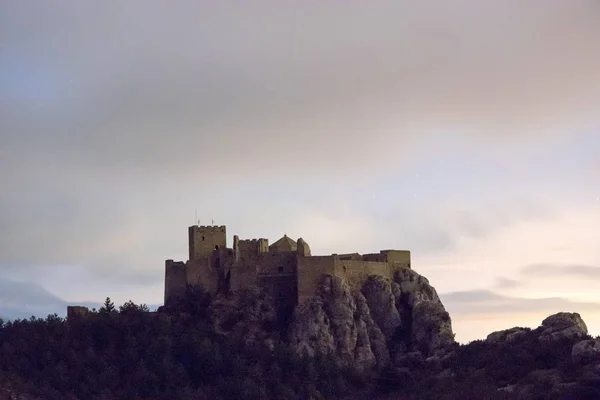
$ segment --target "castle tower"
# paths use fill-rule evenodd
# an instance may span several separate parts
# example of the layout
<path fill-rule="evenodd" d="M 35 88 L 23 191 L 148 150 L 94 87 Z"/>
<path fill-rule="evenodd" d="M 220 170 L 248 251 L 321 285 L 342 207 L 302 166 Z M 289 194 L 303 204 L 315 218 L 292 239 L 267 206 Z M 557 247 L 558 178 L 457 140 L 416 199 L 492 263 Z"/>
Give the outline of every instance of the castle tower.
<path fill-rule="evenodd" d="M 209 257 L 212 255 L 213 250 L 224 249 L 226 248 L 226 226 L 196 226 L 190 226 L 188 230 L 189 236 L 189 260 L 191 261 Z"/>
<path fill-rule="evenodd" d="M 311 251 L 309 245 L 301 238 L 299 238 L 296 243 L 297 243 L 297 254 L 303 257 L 310 257 L 311 255 Z"/>
<path fill-rule="evenodd" d="M 186 266 L 184 262 L 177 262 L 171 259 L 165 260 L 165 281 L 164 304 L 167 304 L 173 300 L 182 298 L 185 294 L 187 284 L 186 273 Z"/>

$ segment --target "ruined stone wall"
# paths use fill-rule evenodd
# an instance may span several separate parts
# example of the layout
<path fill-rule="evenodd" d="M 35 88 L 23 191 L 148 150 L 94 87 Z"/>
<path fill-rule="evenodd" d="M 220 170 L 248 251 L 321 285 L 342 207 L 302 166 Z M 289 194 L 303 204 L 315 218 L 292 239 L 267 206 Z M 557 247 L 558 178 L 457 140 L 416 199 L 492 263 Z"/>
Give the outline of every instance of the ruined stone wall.
<path fill-rule="evenodd" d="M 296 252 L 271 252 L 267 253 L 259 254 L 257 265 L 258 273 L 261 274 L 296 274 L 297 268 L 297 259 L 298 257 Z"/>
<path fill-rule="evenodd" d="M 236 291 L 256 284 L 257 280 L 257 268 L 256 264 L 250 263 L 238 263 L 231 268 L 231 271 L 229 285 L 230 290 Z"/>
<path fill-rule="evenodd" d="M 211 293 L 215 293 L 218 288 L 218 272 L 211 263 L 211 257 L 206 257 L 201 259 L 191 260 L 186 263 L 186 281 L 188 285 L 200 285 L 206 290 Z"/>
<path fill-rule="evenodd" d="M 239 240 L 238 243 L 239 259 L 240 257 L 241 262 L 252 259 L 258 256 L 259 254 L 268 252 L 269 250 L 268 239 L 261 238 L 259 239 L 243 240 Z"/>
<path fill-rule="evenodd" d="M 165 260 L 165 283 L 164 304 L 168 303 L 172 299 L 176 299 L 181 298 L 185 295 L 187 278 L 186 277 L 186 266 L 184 262 L 176 262 L 172 260 Z"/>
<path fill-rule="evenodd" d="M 397 270 L 410 267 L 410 252 L 399 250 L 383 250 L 378 253 L 361 255 L 356 253 L 326 256 L 311 256 L 310 246 L 300 237 L 296 242 L 285 236 L 269 247 L 268 239 L 240 240 L 238 236 L 234 236 L 233 249 L 227 249 L 226 226 L 192 226 L 188 228 L 189 250 L 189 261 L 186 263 L 167 260 L 165 266 L 165 303 L 169 298 L 184 296 L 187 285 L 200 285 L 211 293 L 229 290 L 238 290 L 255 285 L 264 286 L 285 304 L 300 302 L 315 295 L 315 291 L 324 275 L 343 277 L 353 287 L 359 288 L 370 275 L 379 275 L 391 278 Z"/>
<path fill-rule="evenodd" d="M 67 306 L 67 319 L 71 320 L 72 319 L 81 318 L 86 316 L 89 314 L 89 310 L 87 307 L 81 306 Z"/>
<path fill-rule="evenodd" d="M 378 253 L 365 254 L 361 257 L 363 261 L 384 262 L 388 262 L 393 263 L 407 267 L 410 267 L 411 258 L 410 251 L 404 250 L 383 250 Z"/>
<path fill-rule="evenodd" d="M 386 260 L 385 256 L 381 253 L 369 253 L 371 254 L 366 254 L 362 255 L 362 260 L 364 261 L 381 262 L 385 262 Z"/>
<path fill-rule="evenodd" d="M 189 260 L 194 260 L 209 257 L 216 248 L 226 248 L 226 226 L 192 226 L 188 228 L 189 254 Z"/>
<path fill-rule="evenodd" d="M 411 264 L 411 256 L 410 251 L 404 250 L 382 250 L 381 253 L 384 257 L 385 261 L 410 268 Z"/>
<path fill-rule="evenodd" d="M 345 279 L 351 288 L 359 290 L 370 275 L 377 275 L 389 278 L 393 278 L 393 273 L 391 265 L 386 262 L 365 261 L 347 260 L 340 260 L 335 267 L 335 275 Z"/>
<path fill-rule="evenodd" d="M 223 291 L 229 288 L 226 281 L 228 277 L 234 275 L 231 271 L 235 269 L 235 261 L 233 249 L 221 248 L 218 250 L 214 250 L 210 256 L 186 262 L 186 281 L 188 285 L 199 285 L 209 292 L 214 294 L 219 291 Z"/>
<path fill-rule="evenodd" d="M 323 275 L 334 275 L 336 256 L 330 256 L 298 257 L 297 261 L 298 301 L 301 304 L 307 299 L 313 296 L 318 285 Z"/>
<path fill-rule="evenodd" d="M 241 242 L 252 242 L 250 241 L 240 241 L 238 243 L 237 256 L 234 255 L 234 262 L 229 270 L 230 271 L 229 280 L 229 289 L 234 291 L 246 288 L 256 284 L 257 274 L 257 265 L 258 253 L 255 253 L 254 250 L 258 251 L 261 248 L 253 244 L 253 250 L 249 251 L 247 247 L 244 249 L 244 253 L 240 255 L 239 244 Z M 258 240 L 254 243 L 258 244 Z"/>

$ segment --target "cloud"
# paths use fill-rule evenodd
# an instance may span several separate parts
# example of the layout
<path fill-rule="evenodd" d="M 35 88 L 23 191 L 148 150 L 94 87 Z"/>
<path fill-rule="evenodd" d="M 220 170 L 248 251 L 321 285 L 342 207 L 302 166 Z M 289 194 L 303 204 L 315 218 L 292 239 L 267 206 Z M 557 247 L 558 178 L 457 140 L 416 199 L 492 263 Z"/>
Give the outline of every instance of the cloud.
<path fill-rule="evenodd" d="M 575 312 L 580 314 L 584 320 L 591 335 L 597 335 L 600 330 L 600 301 L 575 301 L 560 297 L 549 297 L 527 298 L 516 296 L 503 296 L 489 290 L 466 290 L 440 294 L 441 301 L 451 316 L 457 340 L 462 343 L 477 339 L 484 339 L 491 332 L 510 328 L 516 326 L 537 328 L 547 316 L 560 312 Z"/>
<path fill-rule="evenodd" d="M 544 220 L 557 224 L 565 209 L 579 209 L 579 196 L 591 186 L 582 176 L 595 182 L 598 144 L 596 104 L 600 103 L 600 56 L 595 50 L 600 39 L 600 8 L 596 2 L 539 2 L 516 6 L 500 0 L 460 0 L 456 4 L 377 0 L 373 2 L 304 2 L 256 0 L 249 4 L 202 1 L 168 4 L 135 0 L 126 4 L 36 4 L 34 8 L 14 1 L 0 15 L 0 161 L 0 268 L 7 277 L 40 280 L 62 296 L 71 297 L 81 287 L 104 294 L 110 284 L 125 292 L 161 284 L 164 258 L 186 259 L 185 227 L 193 223 L 195 207 L 204 222 L 214 219 L 242 237 L 266 236 L 273 240 L 285 233 L 306 238 L 315 253 L 402 248 L 412 249 L 415 259 L 437 256 L 467 265 L 466 254 L 483 255 L 472 269 L 491 268 L 487 260 L 502 252 L 504 267 L 537 261 L 547 250 L 538 233 L 559 231 L 550 222 L 539 230 L 519 229 Z M 447 279 L 449 285 L 473 284 Z M 514 243 L 527 243 L 528 254 Z M 588 246 L 573 235 L 572 241 Z M 476 279 L 487 279 L 484 270 Z"/>
<path fill-rule="evenodd" d="M 587 279 L 600 279 L 600 267 L 588 265 L 544 263 L 537 263 L 535 264 L 531 264 L 521 268 L 521 273 L 526 276 L 540 278 L 569 277 Z"/>
<path fill-rule="evenodd" d="M 558 297 L 532 298 L 513 297 L 500 295 L 488 290 L 473 290 L 471 291 L 464 291 L 441 294 L 440 297 L 444 305 L 451 315 L 463 316 L 476 315 L 488 316 L 502 314 L 513 314 L 539 312 L 545 312 L 551 314 L 563 311 L 571 312 L 588 311 L 595 311 L 600 309 L 600 303 L 571 301 L 567 299 Z"/>
<path fill-rule="evenodd" d="M 598 98 L 598 55 L 586 50 L 593 47 L 600 35 L 596 22 L 600 10 L 596 3 L 572 2 L 518 8 L 499 1 L 483 3 L 465 0 L 454 6 L 385 1 L 374 3 L 278 3 L 263 0 L 251 5 L 199 2 L 167 7 L 159 3 L 133 2 L 126 5 L 77 5 L 59 9 L 48 4 L 29 8 L 16 3 L 5 13 L 3 55 L 6 72 L 5 90 L 4 156 L 27 157 L 31 168 L 56 165 L 75 166 L 86 173 L 126 171 L 136 176 L 168 170 L 184 173 L 192 165 L 199 171 L 211 167 L 232 171 L 251 163 L 256 174 L 280 163 L 316 170 L 326 167 L 332 174 L 331 153 L 347 155 L 337 159 L 335 164 L 361 172 L 352 158 L 378 152 L 369 162 L 371 170 L 383 167 L 393 155 L 409 157 L 415 141 L 422 133 L 443 128 L 476 132 L 480 145 L 498 144 L 508 134 L 554 131 L 560 121 L 574 123 Z M 25 21 L 36 29 L 24 30 Z"/>
<path fill-rule="evenodd" d="M 516 280 L 502 277 L 497 277 L 494 286 L 494 288 L 499 289 L 512 289 L 517 287 L 520 286 L 520 282 Z"/>

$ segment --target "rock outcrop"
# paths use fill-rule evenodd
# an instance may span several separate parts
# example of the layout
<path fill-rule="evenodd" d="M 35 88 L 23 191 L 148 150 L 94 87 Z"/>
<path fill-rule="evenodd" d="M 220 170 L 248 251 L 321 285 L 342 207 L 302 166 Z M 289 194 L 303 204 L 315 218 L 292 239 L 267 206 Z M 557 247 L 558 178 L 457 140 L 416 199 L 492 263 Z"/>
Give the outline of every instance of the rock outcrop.
<path fill-rule="evenodd" d="M 588 332 L 586 324 L 578 313 L 561 312 L 550 316 L 543 320 L 541 326 L 541 331 L 540 340 L 555 340 L 563 338 L 574 338 L 586 336 Z"/>
<path fill-rule="evenodd" d="M 290 328 L 290 341 L 297 354 L 313 357 L 319 355 L 332 355 L 343 365 L 354 365 L 360 370 L 365 370 L 384 365 L 389 361 L 389 356 L 384 335 L 378 325 L 374 322 L 364 296 L 360 293 L 352 293 L 346 283 L 339 278 L 326 276 L 320 286 L 316 296 L 297 309 L 294 321 Z"/>
<path fill-rule="evenodd" d="M 519 327 L 514 327 L 506 330 L 496 331 L 491 333 L 487 336 L 486 340 L 492 342 L 499 342 L 503 341 L 512 342 L 526 334 L 530 329 Z"/>
<path fill-rule="evenodd" d="M 577 343 L 573 346 L 571 353 L 571 357 L 574 362 L 580 364 L 591 363 L 595 363 L 600 365 L 600 339 L 592 339 L 588 340 L 584 340 Z"/>
<path fill-rule="evenodd" d="M 586 337 L 588 333 L 586 324 L 578 313 L 560 312 L 549 316 L 543 320 L 540 326 L 535 330 L 538 334 L 538 339 L 543 341 L 550 342 L 561 339 L 573 339 Z M 512 342 L 522 337 L 532 330 L 528 328 L 514 327 L 509 329 L 492 332 L 487 336 L 486 341 L 493 342 L 502 342 L 500 341 Z"/>
<path fill-rule="evenodd" d="M 297 308 L 294 320 L 290 327 L 290 343 L 297 353 L 310 356 L 331 354 L 343 365 L 352 365 L 361 370 L 367 370 L 384 366 L 391 360 L 397 359 L 409 352 L 419 352 L 424 357 L 443 356 L 454 342 L 450 316 L 445 310 L 435 290 L 424 277 L 411 270 L 407 269 L 396 274 L 393 280 L 379 276 L 370 276 L 362 287 L 352 290 L 344 280 L 338 277 L 325 276 L 313 298 Z"/>

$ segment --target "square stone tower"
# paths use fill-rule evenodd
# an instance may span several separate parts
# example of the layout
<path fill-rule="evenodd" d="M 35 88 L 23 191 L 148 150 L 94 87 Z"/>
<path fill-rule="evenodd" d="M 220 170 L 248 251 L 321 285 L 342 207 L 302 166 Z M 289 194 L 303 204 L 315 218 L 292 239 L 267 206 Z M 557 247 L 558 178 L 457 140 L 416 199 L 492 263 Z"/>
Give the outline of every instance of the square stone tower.
<path fill-rule="evenodd" d="M 209 257 L 212 255 L 213 250 L 224 249 L 226 248 L 226 226 L 201 226 L 195 225 L 188 228 L 189 238 L 189 260 L 192 261 Z"/>

